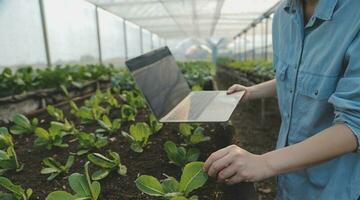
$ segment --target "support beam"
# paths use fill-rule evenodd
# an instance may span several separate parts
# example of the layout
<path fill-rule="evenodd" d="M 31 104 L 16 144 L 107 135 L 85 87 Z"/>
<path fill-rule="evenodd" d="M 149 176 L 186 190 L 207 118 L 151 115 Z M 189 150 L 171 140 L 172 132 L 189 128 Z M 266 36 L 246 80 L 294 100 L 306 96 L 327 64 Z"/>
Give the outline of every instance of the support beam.
<path fill-rule="evenodd" d="M 49 43 L 48 38 L 48 32 L 46 20 L 44 5 L 43 0 L 39 0 L 40 13 L 42 26 L 43 35 L 44 41 L 45 53 L 47 62 L 47 66 L 50 67 L 52 65 L 50 51 Z"/>
<path fill-rule="evenodd" d="M 99 63 L 102 64 L 103 64 L 102 53 L 101 36 L 100 30 L 99 15 L 98 8 L 96 5 L 95 10 L 95 20 L 96 24 L 97 36 L 98 54 L 99 54 Z"/>

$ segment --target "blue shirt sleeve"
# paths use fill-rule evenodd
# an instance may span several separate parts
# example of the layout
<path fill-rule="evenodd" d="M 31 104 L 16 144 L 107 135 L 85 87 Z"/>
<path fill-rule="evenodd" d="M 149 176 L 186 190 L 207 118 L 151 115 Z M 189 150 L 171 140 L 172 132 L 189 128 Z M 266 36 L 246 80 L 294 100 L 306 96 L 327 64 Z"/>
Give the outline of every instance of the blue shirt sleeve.
<path fill-rule="evenodd" d="M 345 64 L 347 66 L 344 73 L 344 75 L 339 81 L 335 93 L 330 97 L 329 102 L 333 104 L 335 109 L 335 115 L 334 124 L 339 123 L 344 123 L 351 129 L 358 140 L 358 148 L 357 150 L 360 154 L 360 89 L 360 32 L 350 46 L 347 52 Z"/>

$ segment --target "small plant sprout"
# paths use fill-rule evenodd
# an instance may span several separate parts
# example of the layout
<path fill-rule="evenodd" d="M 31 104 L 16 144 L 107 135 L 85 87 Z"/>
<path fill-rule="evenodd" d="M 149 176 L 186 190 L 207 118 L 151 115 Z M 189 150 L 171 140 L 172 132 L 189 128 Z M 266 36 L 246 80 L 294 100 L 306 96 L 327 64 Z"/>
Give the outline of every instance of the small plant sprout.
<path fill-rule="evenodd" d="M 107 133 L 112 134 L 117 132 L 121 127 L 121 119 L 116 119 L 112 121 L 110 120 L 108 116 L 104 115 L 102 118 L 102 120 L 98 120 L 98 124 L 102 127 L 101 128 L 96 130 L 97 133 Z"/>
<path fill-rule="evenodd" d="M 66 121 L 65 120 L 64 114 L 62 110 L 55 107 L 51 105 L 49 105 L 48 104 L 47 109 L 48 114 L 56 120 L 62 122 Z"/>
<path fill-rule="evenodd" d="M 52 181 L 53 180 L 59 175 L 63 173 L 68 173 L 73 164 L 74 164 L 75 158 L 74 156 L 69 156 L 66 161 L 65 165 L 63 165 L 59 162 L 54 159 L 55 158 L 49 157 L 44 159 L 43 162 L 44 167 L 41 171 L 41 174 L 45 174 L 46 175 L 50 174 L 50 175 L 47 179 L 48 181 Z"/>
<path fill-rule="evenodd" d="M 133 107 L 137 109 L 145 108 L 146 106 L 146 104 L 142 96 L 137 93 L 138 92 L 130 91 L 124 91 L 123 94 L 127 103 L 132 107 Z"/>
<path fill-rule="evenodd" d="M 79 143 L 79 150 L 77 153 L 77 155 L 83 155 L 87 153 L 92 149 L 100 149 L 108 144 L 108 137 L 104 136 L 100 134 L 88 133 L 84 132 L 80 132 L 77 136 Z"/>
<path fill-rule="evenodd" d="M 127 106 L 126 104 L 121 106 L 121 118 L 122 120 L 127 122 L 130 121 L 135 121 L 135 118 L 137 114 L 137 109 L 128 105 Z"/>
<path fill-rule="evenodd" d="M 162 129 L 163 125 L 162 123 L 158 122 L 158 121 L 155 116 L 156 115 L 151 114 L 149 117 L 149 123 L 151 130 L 153 134 L 158 132 Z"/>
<path fill-rule="evenodd" d="M 15 135 L 31 134 L 34 133 L 35 130 L 39 122 L 37 118 L 32 119 L 32 121 L 31 121 L 25 116 L 21 114 L 17 114 L 12 118 L 12 122 L 15 124 L 10 128 L 10 132 Z"/>
<path fill-rule="evenodd" d="M 187 145 L 195 145 L 200 143 L 209 141 L 211 138 L 209 137 L 204 135 L 204 133 L 205 129 L 197 125 L 192 125 L 183 123 L 179 125 L 179 131 L 184 140 Z"/>
<path fill-rule="evenodd" d="M 138 177 L 135 182 L 138 189 L 144 193 L 150 195 L 150 196 L 161 197 L 168 200 L 198 200 L 197 196 L 192 196 L 191 193 L 195 190 L 202 187 L 206 182 L 208 178 L 207 174 L 203 170 L 203 162 L 193 162 L 186 165 L 181 176 L 180 182 L 176 180 L 176 179 L 172 177 L 168 177 L 164 180 L 160 181 L 154 177 L 145 175 Z"/>
<path fill-rule="evenodd" d="M 65 118 L 64 122 L 56 122 L 54 121 L 50 122 L 51 126 L 60 130 L 64 133 L 64 135 L 72 134 L 76 134 L 78 131 L 75 127 L 75 125 L 71 122 L 66 119 Z"/>
<path fill-rule="evenodd" d="M 99 180 L 103 179 L 109 175 L 112 171 L 116 171 L 119 175 L 124 176 L 125 176 L 127 172 L 127 168 L 126 166 L 121 164 L 121 162 L 119 154 L 115 152 L 109 151 L 109 154 L 111 158 L 105 157 L 104 155 L 97 153 L 90 154 L 87 156 L 90 162 L 100 168 L 99 170 L 94 172 L 90 177 L 94 180 Z"/>
<path fill-rule="evenodd" d="M 34 146 L 49 149 L 47 150 L 51 150 L 54 147 L 67 148 L 68 146 L 69 145 L 63 142 L 63 138 L 67 133 L 63 131 L 61 127 L 53 124 L 51 124 L 50 128 L 47 130 L 44 129 L 39 127 L 35 130 L 35 134 L 37 137 L 34 142 Z"/>
<path fill-rule="evenodd" d="M 176 144 L 171 141 L 167 141 L 164 145 L 164 149 L 170 161 L 170 163 L 174 164 L 182 168 L 187 164 L 193 162 L 197 161 L 200 155 L 200 151 L 198 149 L 194 148 L 190 148 L 187 150 L 186 148 L 182 147 L 177 147 Z"/>
<path fill-rule="evenodd" d="M 74 194 L 71 194 L 67 192 L 63 191 L 55 191 L 51 193 L 47 196 L 46 200 L 98 200 L 101 192 L 101 187 L 100 183 L 96 181 L 92 181 L 89 174 L 89 162 L 87 162 L 84 167 L 84 174 L 75 173 L 70 176 L 68 180 L 71 189 L 73 190 Z"/>
<path fill-rule="evenodd" d="M 3 200 L 29 200 L 33 192 L 32 189 L 24 189 L 19 185 L 15 185 L 12 181 L 7 178 L 3 177 L 0 177 L 0 186 L 9 192 L 11 193 L 4 192 L 0 192 L 0 199 Z"/>
<path fill-rule="evenodd" d="M 22 170 L 23 169 L 23 165 L 18 161 L 17 155 L 14 148 L 13 138 L 12 137 L 9 133 L 7 128 L 1 127 L 0 130 L 0 175 L 2 175 L 8 171 L 13 171 L 11 170 L 18 172 Z"/>
<path fill-rule="evenodd" d="M 143 152 L 143 148 L 147 145 L 148 141 L 149 138 L 151 134 L 151 130 L 147 123 L 138 123 L 134 125 L 131 125 L 130 128 L 130 134 L 123 131 L 122 134 L 126 139 L 128 139 L 131 144 L 131 149 L 136 152 L 139 153 Z"/>

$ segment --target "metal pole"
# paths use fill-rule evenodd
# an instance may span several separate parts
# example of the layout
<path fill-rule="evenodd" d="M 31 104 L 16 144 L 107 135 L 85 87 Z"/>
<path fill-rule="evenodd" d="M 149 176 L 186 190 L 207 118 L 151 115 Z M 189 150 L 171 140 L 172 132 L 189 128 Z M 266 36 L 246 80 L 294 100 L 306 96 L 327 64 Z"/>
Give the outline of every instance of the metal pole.
<path fill-rule="evenodd" d="M 97 36 L 98 51 L 99 55 L 99 63 L 102 64 L 103 64 L 102 53 L 101 38 L 100 28 L 99 17 L 98 7 L 96 5 L 95 8 L 95 16 L 96 14 L 95 18 L 96 22 Z"/>
<path fill-rule="evenodd" d="M 240 34 L 238 41 L 239 45 L 238 43 L 238 53 L 239 51 L 238 55 L 238 59 L 241 60 L 242 60 L 242 57 L 241 48 L 242 50 L 241 45 L 241 36 Z"/>
<path fill-rule="evenodd" d="M 256 25 L 254 25 L 253 28 L 253 48 L 252 55 L 252 59 L 255 60 L 255 53 L 256 55 L 255 46 L 255 41 L 256 43 L 255 39 L 256 41 L 255 36 L 256 32 L 255 34 L 256 29 Z"/>
<path fill-rule="evenodd" d="M 265 20 L 265 60 L 268 60 L 268 26 L 269 20 L 268 16 Z"/>
<path fill-rule="evenodd" d="M 264 49 L 264 25 L 263 20 L 260 21 L 261 31 L 261 47 L 260 45 L 261 51 L 261 56 L 263 60 L 265 56 Z"/>
<path fill-rule="evenodd" d="M 236 61 L 237 59 L 237 47 L 238 35 L 234 40 L 234 47 L 233 51 L 234 53 L 233 57 Z"/>
<path fill-rule="evenodd" d="M 244 60 L 247 60 L 247 33 L 245 30 L 244 35 Z"/>
<path fill-rule="evenodd" d="M 152 51 L 154 49 L 153 38 L 153 33 L 150 33 L 151 37 L 150 35 L 151 48 Z"/>
<path fill-rule="evenodd" d="M 144 48 L 143 39 L 142 31 L 142 27 L 140 27 L 139 31 L 140 29 L 140 42 L 141 54 L 143 54 L 144 53 L 144 49 L 142 48 Z"/>
<path fill-rule="evenodd" d="M 124 42 L 125 54 L 125 58 L 127 61 L 128 57 L 128 51 L 127 36 L 127 29 L 126 22 L 127 21 L 123 20 L 123 24 L 124 36 Z"/>
<path fill-rule="evenodd" d="M 45 11 L 44 7 L 43 0 L 39 0 L 40 13 L 42 26 L 43 35 L 44 43 L 45 52 L 46 56 L 47 66 L 50 67 L 52 63 L 51 62 L 51 58 L 49 44 L 48 37 L 48 33 L 46 21 Z"/>

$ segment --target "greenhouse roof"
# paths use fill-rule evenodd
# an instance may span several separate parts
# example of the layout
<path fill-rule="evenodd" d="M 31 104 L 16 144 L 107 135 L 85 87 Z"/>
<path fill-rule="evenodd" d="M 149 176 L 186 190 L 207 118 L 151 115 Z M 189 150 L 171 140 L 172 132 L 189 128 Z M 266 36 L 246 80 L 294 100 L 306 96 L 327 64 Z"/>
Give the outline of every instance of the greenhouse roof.
<path fill-rule="evenodd" d="M 279 0 L 88 0 L 98 6 L 157 34 L 161 37 L 168 38 L 186 38 L 190 37 L 195 38 L 224 37 L 232 37 L 241 31 L 254 21 L 263 15 L 264 13 L 278 4 Z"/>

